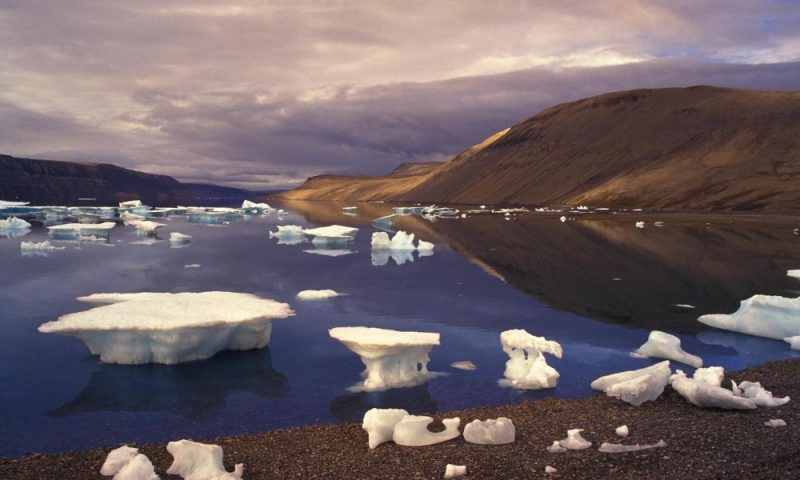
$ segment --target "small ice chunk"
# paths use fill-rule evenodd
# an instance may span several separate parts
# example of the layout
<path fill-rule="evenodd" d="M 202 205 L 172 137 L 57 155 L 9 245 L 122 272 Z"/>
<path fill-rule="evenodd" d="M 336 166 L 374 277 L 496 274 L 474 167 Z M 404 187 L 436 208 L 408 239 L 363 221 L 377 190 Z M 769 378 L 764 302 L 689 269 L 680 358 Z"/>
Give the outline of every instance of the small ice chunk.
<path fill-rule="evenodd" d="M 553 441 L 552 445 L 546 447 L 547 451 L 551 453 L 562 453 L 567 451 L 567 449 L 561 446 L 559 442 L 560 441 Z"/>
<path fill-rule="evenodd" d="M 548 474 L 552 474 L 557 472 L 557 469 L 549 465 L 545 466 L 545 473 Z"/>
<path fill-rule="evenodd" d="M 766 426 L 773 427 L 782 427 L 787 425 L 787 424 L 784 420 L 780 419 L 771 419 L 769 420 L 764 422 L 765 427 Z"/>
<path fill-rule="evenodd" d="M 503 350 L 510 357 L 506 364 L 503 378 L 499 383 L 503 386 L 512 386 L 517 388 L 534 390 L 548 388 L 554 388 L 560 375 L 556 370 L 548 365 L 543 354 L 548 353 L 558 358 L 562 358 L 562 346 L 557 342 L 534 336 L 522 329 L 502 331 L 500 338 Z"/>
<path fill-rule="evenodd" d="M 679 308 L 690 309 L 695 309 L 696 307 L 692 305 L 688 304 L 675 304 L 674 306 Z"/>
<path fill-rule="evenodd" d="M 418 239 L 418 244 L 417 248 L 418 252 L 426 252 L 433 251 L 434 249 L 434 244 L 430 242 L 424 241 L 420 239 L 419 241 Z"/>
<path fill-rule="evenodd" d="M 646 343 L 641 346 L 634 354 L 647 357 L 656 358 L 663 358 L 676 361 L 697 368 L 702 367 L 704 361 L 699 357 L 685 352 L 681 347 L 681 340 L 675 336 L 661 331 L 653 330 L 650 334 Z"/>
<path fill-rule="evenodd" d="M 693 379 L 711 386 L 720 387 L 724 378 L 724 368 L 720 366 L 711 366 L 713 367 L 701 368 L 697 368 L 693 374 Z"/>
<path fill-rule="evenodd" d="M 800 335 L 797 336 L 787 337 L 786 336 L 783 340 L 786 342 L 790 344 L 790 348 L 794 350 L 800 350 Z"/>
<path fill-rule="evenodd" d="M 567 219 L 565 216 L 561 216 L 560 219 L 561 222 L 564 223 L 568 220 Z"/>
<path fill-rule="evenodd" d="M 138 448 L 129 447 L 126 445 L 113 450 L 108 454 L 104 463 L 101 468 L 100 475 L 109 476 L 115 475 L 126 465 L 131 462 L 136 455 L 138 455 Z"/>
<path fill-rule="evenodd" d="M 330 225 L 332 226 L 321 227 L 310 229 L 305 229 L 303 233 L 315 236 L 326 237 L 353 237 L 358 230 L 358 228 L 342 226 L 340 225 Z"/>
<path fill-rule="evenodd" d="M 127 221 L 126 225 L 132 226 L 140 232 L 150 235 L 155 234 L 157 229 L 167 225 L 160 223 L 147 220 L 133 220 L 131 221 Z"/>
<path fill-rule="evenodd" d="M 185 267 L 183 268 L 199 268 L 202 266 L 199 264 L 187 264 L 183 266 Z"/>
<path fill-rule="evenodd" d="M 571 429 L 567 431 L 567 438 L 558 441 L 559 445 L 564 448 L 572 450 L 580 450 L 588 448 L 592 445 L 592 442 L 585 440 L 579 433 L 585 430 L 581 429 Z"/>
<path fill-rule="evenodd" d="M 124 208 L 130 208 L 143 207 L 143 202 L 142 204 L 141 200 L 136 199 L 138 200 L 134 200 L 119 202 L 119 207 Z"/>
<path fill-rule="evenodd" d="M 391 250 L 391 240 L 386 232 L 373 232 L 371 239 L 371 248 L 374 250 Z"/>
<path fill-rule="evenodd" d="M 414 239 L 415 235 L 413 233 L 409 234 L 404 231 L 397 231 L 391 241 L 391 250 L 400 251 L 411 251 L 415 250 L 414 243 Z"/>
<path fill-rule="evenodd" d="M 484 421 L 474 420 L 466 425 L 464 429 L 464 438 L 466 442 L 475 444 L 494 445 L 512 443 L 515 441 L 515 428 L 512 421 L 505 417 L 500 417 L 496 419 L 488 419 Z"/>
<path fill-rule="evenodd" d="M 712 386 L 702 382 L 687 377 L 683 371 L 678 370 L 675 374 L 670 377 L 670 383 L 673 389 L 691 403 L 699 407 L 704 408 L 741 409 L 753 409 L 757 408 L 755 401 L 735 395 L 733 391 L 718 387 Z"/>
<path fill-rule="evenodd" d="M 456 417 L 442 420 L 446 430 L 435 433 L 428 431 L 428 425 L 433 422 L 433 417 L 423 416 L 407 415 L 400 422 L 395 425 L 393 436 L 393 440 L 397 445 L 414 447 L 431 445 L 457 438 L 460 434 L 459 428 L 460 422 L 460 418 Z"/>
<path fill-rule="evenodd" d="M 61 247 L 53 245 L 48 241 L 36 242 L 29 242 L 23 241 L 20 245 L 21 250 L 28 251 L 48 251 L 63 250 L 67 247 Z"/>
<path fill-rule="evenodd" d="M 143 216 L 135 214 L 125 211 L 120 214 L 120 218 L 125 222 L 133 221 L 138 220 L 144 220 L 147 218 Z"/>
<path fill-rule="evenodd" d="M 447 464 L 445 470 L 444 479 L 451 479 L 460 477 L 466 475 L 467 471 L 466 466 L 462 465 Z"/>
<path fill-rule="evenodd" d="M 359 355 L 366 368 L 362 375 L 364 381 L 351 387 L 351 391 L 377 391 L 400 387 L 416 386 L 426 382 L 429 376 L 427 365 L 430 360 L 428 354 L 433 347 L 440 344 L 440 333 L 404 331 L 365 327 L 338 327 L 329 330 L 329 335 L 342 343 L 353 352 Z"/>
<path fill-rule="evenodd" d="M 756 295 L 742 301 L 738 310 L 732 314 L 710 314 L 699 316 L 698 321 L 712 327 L 755 336 L 778 339 L 800 335 L 800 298 L 789 298 L 780 296 L 760 295 Z"/>
<path fill-rule="evenodd" d="M 636 228 L 643 229 L 645 228 L 645 222 L 643 221 L 637 221 L 635 224 Z"/>
<path fill-rule="evenodd" d="M 243 472 L 243 464 L 236 464 L 233 472 L 226 472 L 223 463 L 223 449 L 217 445 L 199 443 L 184 439 L 184 440 L 169 442 L 167 446 L 168 452 L 173 455 L 174 459 L 172 464 L 165 473 L 173 475 L 179 475 L 185 480 L 241 480 Z"/>
<path fill-rule="evenodd" d="M 473 371 L 477 369 L 476 365 L 471 361 L 457 361 L 450 364 L 451 367 L 456 369 L 469 371 Z"/>
<path fill-rule="evenodd" d="M 405 409 L 384 409 L 372 408 L 366 412 L 363 418 L 362 427 L 368 434 L 368 444 L 370 449 L 374 449 L 379 445 L 388 441 L 392 440 L 394 431 L 395 425 L 401 421 L 404 417 L 410 415 Z"/>
<path fill-rule="evenodd" d="M 105 476 L 113 476 L 113 480 L 157 480 L 160 478 L 155 474 L 154 467 L 148 458 L 144 455 L 138 453 L 138 449 L 130 447 L 125 445 L 110 452 L 101 468 L 101 474 Z"/>
<path fill-rule="evenodd" d="M 735 395 L 752 400 L 757 406 L 766 407 L 775 407 L 784 405 L 790 401 L 790 397 L 774 398 L 772 393 L 761 386 L 760 382 L 754 382 L 744 381 L 737 385 L 736 382 L 732 382 L 732 390 Z"/>
<path fill-rule="evenodd" d="M 616 428 L 615 432 L 618 436 L 623 437 L 627 437 L 629 434 L 629 429 L 626 424 Z"/>
<path fill-rule="evenodd" d="M 177 232 L 171 232 L 170 235 L 170 242 L 173 243 L 187 243 L 191 241 L 192 240 L 192 236 L 190 235 L 184 234 Z"/>
<path fill-rule="evenodd" d="M 657 399 L 661 394 L 668 383 L 671 372 L 669 361 L 664 361 L 648 367 L 636 370 L 622 372 L 601 377 L 591 383 L 591 389 L 603 391 L 609 396 L 617 397 L 626 402 L 638 406 L 645 402 Z"/>
<path fill-rule="evenodd" d="M 606 453 L 621 453 L 632 452 L 656 448 L 664 448 L 668 445 L 662 440 L 661 440 L 655 444 L 646 444 L 624 445 L 605 442 L 600 446 L 599 451 Z"/>
<path fill-rule="evenodd" d="M 21 230 L 30 228 L 31 224 L 24 220 L 16 217 L 12 217 L 5 219 L 0 219 L 0 230 Z"/>
<path fill-rule="evenodd" d="M 331 289 L 325 289 L 323 290 L 304 290 L 298 293 L 296 297 L 301 300 L 319 300 L 331 298 L 336 297 L 341 295 L 341 294 Z"/>

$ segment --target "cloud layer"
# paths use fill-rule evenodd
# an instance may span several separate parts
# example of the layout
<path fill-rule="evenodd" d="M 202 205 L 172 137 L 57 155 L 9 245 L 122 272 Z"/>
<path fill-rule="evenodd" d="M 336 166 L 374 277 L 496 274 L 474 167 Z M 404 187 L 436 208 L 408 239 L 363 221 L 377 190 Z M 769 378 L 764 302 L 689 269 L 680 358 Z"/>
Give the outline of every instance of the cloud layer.
<path fill-rule="evenodd" d="M 442 2 L 189 2 L 86 0 L 11 0 L 0 5 L 0 152 L 57 159 L 107 161 L 194 181 L 207 181 L 254 188 L 285 186 L 317 173 L 381 173 L 405 161 L 443 160 L 471 144 L 550 105 L 608 91 L 632 88 L 710 84 L 755 88 L 800 89 L 800 36 L 800 6 L 786 1 L 651 2 L 647 1 L 550 2 L 508 1 L 491 5 L 476 1 Z"/>

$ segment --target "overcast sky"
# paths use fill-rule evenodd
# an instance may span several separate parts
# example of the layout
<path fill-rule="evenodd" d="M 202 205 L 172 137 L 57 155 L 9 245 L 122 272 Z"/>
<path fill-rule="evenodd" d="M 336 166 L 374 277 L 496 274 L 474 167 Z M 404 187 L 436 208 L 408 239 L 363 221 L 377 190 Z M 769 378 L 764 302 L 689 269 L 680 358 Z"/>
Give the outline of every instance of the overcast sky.
<path fill-rule="evenodd" d="M 744 0 L 582 1 L 336 1 L 0 0 L 0 153 L 39 158 L 108 162 L 191 181 L 211 182 L 260 190 L 287 186 L 319 173 L 384 173 L 403 162 L 447 159 L 466 147 L 553 104 L 620 89 L 708 84 L 764 89 L 800 89 L 800 2 Z"/>

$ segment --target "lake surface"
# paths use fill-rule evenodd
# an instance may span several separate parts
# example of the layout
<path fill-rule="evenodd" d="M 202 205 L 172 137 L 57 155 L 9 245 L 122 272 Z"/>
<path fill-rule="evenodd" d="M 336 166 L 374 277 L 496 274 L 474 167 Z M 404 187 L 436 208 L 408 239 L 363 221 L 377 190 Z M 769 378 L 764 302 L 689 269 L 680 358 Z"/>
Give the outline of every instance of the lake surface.
<path fill-rule="evenodd" d="M 662 227 L 634 228 L 634 219 L 560 221 L 527 214 L 508 221 L 497 215 L 429 222 L 416 216 L 399 218 L 394 224 L 437 244 L 433 256 L 392 259 L 373 258 L 370 251 L 371 221 L 391 211 L 386 205 L 362 204 L 356 217 L 342 214 L 341 205 L 321 202 L 287 202 L 288 217 L 247 216 L 223 226 L 190 223 L 182 217 L 155 220 L 168 223 L 161 236 L 173 230 L 194 236 L 186 248 L 170 248 L 169 241 L 142 245 L 132 228 L 119 225 L 111 231 L 109 244 L 56 242 L 68 248 L 42 256 L 21 256 L 19 242 L 47 240 L 47 230 L 37 225 L 25 237 L 0 238 L 0 326 L 0 456 L 14 457 L 28 454 L 166 441 L 187 437 L 198 440 L 299 425 L 361 420 L 364 411 L 373 407 L 405 408 L 416 414 L 550 397 L 577 398 L 593 394 L 588 385 L 597 376 L 654 363 L 629 356 L 655 328 L 679 334 L 685 350 L 703 357 L 707 365 L 723 365 L 727 371 L 798 355 L 786 343 L 707 329 L 695 319 L 703 313 L 732 313 L 740 300 L 757 293 L 800 296 L 800 282 L 786 276 L 786 269 L 800 268 L 800 241 L 789 226 L 753 226 L 748 224 L 669 221 Z M 223 353 L 204 361 L 172 366 L 156 365 L 127 366 L 103 364 L 76 338 L 37 333 L 38 325 L 89 307 L 75 298 L 97 292 L 200 291 L 210 290 L 245 292 L 289 303 L 297 315 L 273 322 L 271 346 L 262 350 Z M 441 333 L 441 345 L 431 352 L 430 370 L 448 373 L 421 386 L 370 393 L 350 393 L 346 388 L 358 382 L 363 366 L 357 356 L 327 335 L 331 327 L 359 325 Z M 500 348 L 499 333 L 516 327 L 563 344 L 564 359 L 547 359 L 561 374 L 557 389 L 529 392 L 497 386 L 507 358 Z M 313 244 L 281 245 L 267 234 L 279 224 L 322 226 L 333 223 L 361 227 L 350 254 L 335 257 L 310 253 Z M 330 288 L 347 294 L 327 301 L 303 302 L 293 298 L 299 290 Z M 476 371 L 455 370 L 449 364 L 466 359 L 475 363 Z M 679 308 L 675 304 L 692 304 L 696 309 Z"/>

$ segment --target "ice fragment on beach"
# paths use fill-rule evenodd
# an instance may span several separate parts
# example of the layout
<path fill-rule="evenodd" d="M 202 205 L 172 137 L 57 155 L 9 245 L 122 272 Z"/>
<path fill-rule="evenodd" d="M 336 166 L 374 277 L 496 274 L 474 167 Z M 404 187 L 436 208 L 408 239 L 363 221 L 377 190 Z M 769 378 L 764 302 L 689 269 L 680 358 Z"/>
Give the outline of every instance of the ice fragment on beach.
<path fill-rule="evenodd" d="M 341 294 L 331 289 L 326 289 L 322 290 L 304 290 L 298 293 L 297 293 L 296 297 L 301 300 L 319 300 L 331 298 L 336 297 L 341 295 Z"/>
<path fill-rule="evenodd" d="M 362 427 L 368 434 L 368 444 L 370 449 L 374 449 L 379 445 L 388 441 L 392 440 L 396 424 L 400 422 L 404 417 L 410 415 L 405 409 L 384 409 L 372 408 L 366 412 L 363 418 Z"/>
<path fill-rule="evenodd" d="M 591 383 L 591 389 L 603 391 L 609 396 L 615 397 L 636 406 L 648 401 L 653 401 L 659 397 L 668 383 L 671 372 L 669 361 L 664 361 L 648 367 L 636 370 L 622 372 L 601 377 Z"/>
<path fill-rule="evenodd" d="M 428 425 L 433 422 L 433 417 L 423 416 L 407 415 L 400 422 L 395 425 L 393 436 L 393 441 L 399 445 L 416 447 L 421 446 L 427 446 L 457 438 L 460 434 L 459 428 L 460 420 L 458 417 L 441 420 L 445 427 L 444 431 L 433 433 L 428 430 Z"/>
<path fill-rule="evenodd" d="M 500 334 L 500 339 L 504 352 L 510 357 L 506 364 L 504 378 L 498 382 L 503 386 L 510 386 L 522 389 L 534 389 L 554 388 L 560 375 L 556 370 L 548 365 L 543 354 L 548 353 L 558 358 L 562 358 L 562 346 L 557 342 L 534 336 L 522 329 L 506 330 Z"/>
<path fill-rule="evenodd" d="M 634 356 L 641 356 L 655 358 L 663 358 L 683 363 L 696 368 L 702 367 L 704 361 L 699 357 L 685 352 L 681 347 L 681 340 L 675 336 L 661 331 L 653 330 L 650 334 L 646 343 L 634 352 Z"/>
<path fill-rule="evenodd" d="M 445 470 L 444 479 L 451 479 L 460 477 L 466 475 L 467 471 L 466 466 L 462 465 L 447 464 Z"/>
<path fill-rule="evenodd" d="M 789 298 L 780 296 L 760 295 L 756 295 L 742 301 L 738 310 L 732 314 L 710 314 L 699 316 L 698 321 L 715 328 L 768 338 L 779 339 L 800 335 L 800 298 Z"/>
<path fill-rule="evenodd" d="M 765 407 L 775 407 L 783 405 L 790 401 L 790 397 L 774 398 L 772 393 L 761 386 L 760 382 L 754 382 L 744 381 L 737 385 L 736 382 L 732 381 L 732 390 L 735 395 L 751 400 L 758 406 Z"/>
<path fill-rule="evenodd" d="M 623 437 L 627 437 L 629 434 L 629 429 L 627 425 L 623 425 L 617 428 L 616 427 L 615 433 L 619 436 Z"/>
<path fill-rule="evenodd" d="M 696 369 L 693 375 L 693 379 L 711 386 L 720 387 L 724 378 L 724 369 L 720 366 L 711 366 L 713 367 L 701 368 Z"/>
<path fill-rule="evenodd" d="M 469 371 L 473 371 L 477 369 L 476 365 L 471 361 L 457 361 L 450 364 L 451 367 L 456 369 Z"/>
<path fill-rule="evenodd" d="M 108 363 L 135 364 L 150 363 L 172 364 L 208 358 L 222 350 L 244 350 L 262 348 L 270 342 L 271 320 L 295 314 L 288 305 L 249 294 L 231 292 L 169 293 L 141 292 L 94 294 L 77 300 L 104 305 L 89 310 L 65 315 L 54 321 L 39 326 L 39 332 L 74 336 L 84 341 L 92 354 L 100 355 L 101 361 Z"/>
<path fill-rule="evenodd" d="M 600 446 L 599 451 L 606 453 L 622 453 L 638 451 L 656 448 L 664 448 L 668 445 L 662 440 L 661 440 L 655 444 L 646 444 L 642 445 L 638 444 L 632 445 L 624 445 L 605 442 Z"/>
<path fill-rule="evenodd" d="M 734 392 L 720 387 L 712 386 L 702 382 L 687 377 L 683 371 L 678 370 L 675 374 L 670 377 L 670 383 L 673 389 L 688 401 L 696 406 L 704 408 L 741 409 L 753 409 L 757 408 L 756 403 L 749 399 L 734 395 Z"/>
<path fill-rule="evenodd" d="M 31 224 L 24 220 L 16 217 L 12 217 L 5 219 L 0 219 L 0 230 L 21 230 L 30 228 Z"/>
<path fill-rule="evenodd" d="M 553 453 L 562 453 L 567 451 L 568 450 L 560 445 L 559 441 L 553 441 L 553 444 L 547 447 L 546 448 L 548 452 Z"/>
<path fill-rule="evenodd" d="M 645 222 L 643 221 L 637 221 L 635 224 L 636 228 L 644 229 L 645 227 Z"/>
<path fill-rule="evenodd" d="M 564 223 L 568 220 L 567 219 L 565 216 L 561 216 L 560 219 L 561 222 Z"/>
<path fill-rule="evenodd" d="M 107 457 L 100 471 L 101 475 L 108 476 L 113 476 L 113 480 L 157 480 L 160 478 L 155 473 L 153 465 L 145 455 L 138 453 L 138 449 L 130 447 L 125 445 L 110 452 Z"/>
<path fill-rule="evenodd" d="M 765 427 L 766 426 L 773 427 L 782 427 L 787 425 L 785 421 L 781 419 L 771 419 L 769 420 L 764 422 Z"/>
<path fill-rule="evenodd" d="M 567 438 L 558 441 L 558 443 L 561 447 L 572 450 L 580 450 L 588 448 L 592 445 L 592 442 L 585 440 L 579 433 L 585 430 L 581 429 L 571 429 L 567 431 Z"/>
<path fill-rule="evenodd" d="M 477 444 L 492 445 L 512 443 L 515 441 L 515 428 L 512 421 L 505 417 L 500 417 L 496 419 L 488 419 L 484 421 L 474 420 L 466 425 L 464 429 L 464 438 L 466 442 Z"/>
<path fill-rule="evenodd" d="M 557 472 L 557 469 L 549 465 L 548 464 L 545 468 L 545 473 L 548 474 L 552 474 Z"/>
<path fill-rule="evenodd" d="M 800 350 L 800 335 L 797 336 L 787 337 L 786 336 L 783 340 L 786 342 L 790 344 L 790 348 L 794 350 Z"/>
<path fill-rule="evenodd" d="M 433 347 L 440 344 L 440 335 L 436 333 L 391 330 L 378 328 L 362 327 L 338 327 L 329 330 L 329 335 L 342 343 L 353 352 L 359 355 L 366 368 L 362 375 L 364 381 L 351 387 L 351 391 L 377 391 L 392 388 L 414 386 L 426 382 L 429 376 L 427 365 L 430 360 L 428 354 Z"/>
<path fill-rule="evenodd" d="M 223 463 L 223 449 L 217 445 L 199 443 L 184 439 L 184 440 L 169 442 L 167 446 L 167 451 L 175 457 L 166 474 L 179 475 L 185 480 L 241 480 L 243 472 L 243 464 L 236 464 L 233 472 L 226 472 Z"/>

